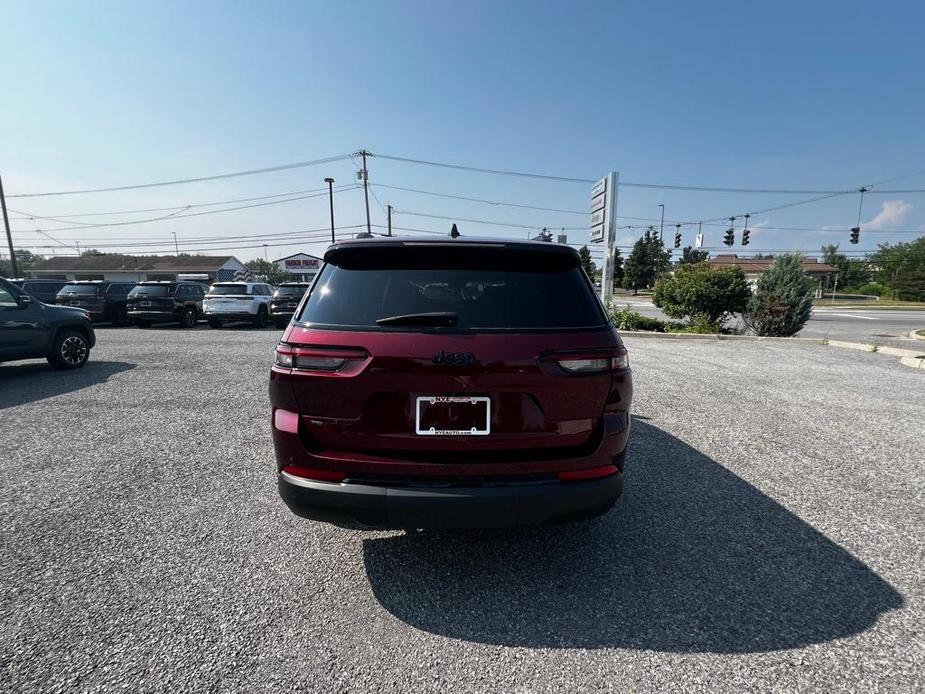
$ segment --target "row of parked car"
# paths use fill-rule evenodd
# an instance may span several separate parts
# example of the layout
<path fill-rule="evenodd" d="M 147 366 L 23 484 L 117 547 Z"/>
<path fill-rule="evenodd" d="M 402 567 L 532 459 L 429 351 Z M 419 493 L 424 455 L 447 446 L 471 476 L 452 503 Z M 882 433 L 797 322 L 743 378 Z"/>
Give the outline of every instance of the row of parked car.
<path fill-rule="evenodd" d="M 155 323 L 177 323 L 183 327 L 193 327 L 204 318 L 212 328 L 221 328 L 225 323 L 245 321 L 262 328 L 271 322 L 281 329 L 289 322 L 310 284 L 298 282 L 283 283 L 277 287 L 257 282 L 218 282 L 208 286 L 202 282 L 189 280 L 128 282 L 98 280 L 72 281 L 41 279 L 19 279 L 11 282 L 39 302 L 80 308 L 87 312 L 93 322 L 108 322 L 118 326 L 133 325 L 147 327 Z"/>

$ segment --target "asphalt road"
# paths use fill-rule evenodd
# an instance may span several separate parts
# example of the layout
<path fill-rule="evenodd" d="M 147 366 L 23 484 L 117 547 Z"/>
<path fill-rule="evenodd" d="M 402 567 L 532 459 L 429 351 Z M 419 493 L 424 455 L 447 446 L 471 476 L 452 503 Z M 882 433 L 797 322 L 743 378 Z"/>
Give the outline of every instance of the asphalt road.
<path fill-rule="evenodd" d="M 922 692 L 925 688 L 924 468 L 925 376 L 886 356 L 814 345 L 631 339 L 637 397 L 625 496 L 611 513 L 596 521 L 553 528 L 500 532 L 412 534 L 346 531 L 291 516 L 276 496 L 266 388 L 275 330 L 101 329 L 91 365 L 77 373 L 57 374 L 39 362 L 0 365 L 0 692 L 220 691 L 647 692 Z"/>
<path fill-rule="evenodd" d="M 826 338 L 859 342 L 900 345 L 897 341 L 913 343 L 908 337 L 911 331 L 925 328 L 925 310 L 906 310 L 863 308 L 858 309 L 821 306 L 814 309 L 810 320 L 799 334 L 800 337 Z M 623 296 L 616 300 L 618 304 L 628 303 L 633 309 L 646 316 L 666 319 L 665 315 L 648 300 L 628 300 Z"/>

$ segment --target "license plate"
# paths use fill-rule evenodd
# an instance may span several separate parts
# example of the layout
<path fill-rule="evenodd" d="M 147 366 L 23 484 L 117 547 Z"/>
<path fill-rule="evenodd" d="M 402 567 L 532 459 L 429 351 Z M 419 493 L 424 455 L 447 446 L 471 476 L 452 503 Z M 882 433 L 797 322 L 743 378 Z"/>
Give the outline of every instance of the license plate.
<path fill-rule="evenodd" d="M 289 308 L 296 308 L 298 304 L 293 302 L 291 302 L 286 304 L 286 306 Z"/>
<path fill-rule="evenodd" d="M 150 301 L 142 301 L 138 304 L 142 307 L 149 307 L 152 305 Z"/>
<path fill-rule="evenodd" d="M 80 301 L 71 301 L 70 304 L 72 306 L 80 306 Z"/>
<path fill-rule="evenodd" d="M 469 436 L 488 435 L 490 431 L 491 409 L 490 398 L 482 396 L 421 396 L 416 399 L 416 434 L 426 436 Z"/>

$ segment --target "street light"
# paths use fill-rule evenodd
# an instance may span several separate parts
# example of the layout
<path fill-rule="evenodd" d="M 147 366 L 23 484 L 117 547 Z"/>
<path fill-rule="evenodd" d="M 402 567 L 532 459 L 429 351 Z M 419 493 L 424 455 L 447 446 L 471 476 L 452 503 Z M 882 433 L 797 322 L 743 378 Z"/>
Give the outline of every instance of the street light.
<path fill-rule="evenodd" d="M 335 223 L 334 216 L 333 193 L 333 187 L 334 179 L 330 177 L 327 177 L 323 180 L 328 183 L 329 189 L 330 214 L 331 230 L 331 240 L 333 244 L 335 241 Z"/>

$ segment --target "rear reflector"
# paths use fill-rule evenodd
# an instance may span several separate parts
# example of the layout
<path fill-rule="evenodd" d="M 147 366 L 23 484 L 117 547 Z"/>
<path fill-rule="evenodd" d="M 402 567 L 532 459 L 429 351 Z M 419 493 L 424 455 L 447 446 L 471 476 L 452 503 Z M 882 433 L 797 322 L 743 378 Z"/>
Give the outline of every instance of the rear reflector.
<path fill-rule="evenodd" d="M 294 434 L 298 433 L 298 426 L 299 416 L 297 413 L 282 409 L 275 409 L 273 419 L 274 426 L 277 430 Z"/>
<path fill-rule="evenodd" d="M 295 476 L 317 480 L 335 482 L 340 482 L 346 478 L 347 474 L 344 472 L 331 470 L 311 468 L 294 465 L 287 465 L 282 471 Z"/>
<path fill-rule="evenodd" d="M 615 465 L 605 465 L 603 466 L 576 470 L 562 471 L 557 474 L 558 478 L 563 481 L 587 480 L 607 476 L 616 473 L 618 470 Z"/>

